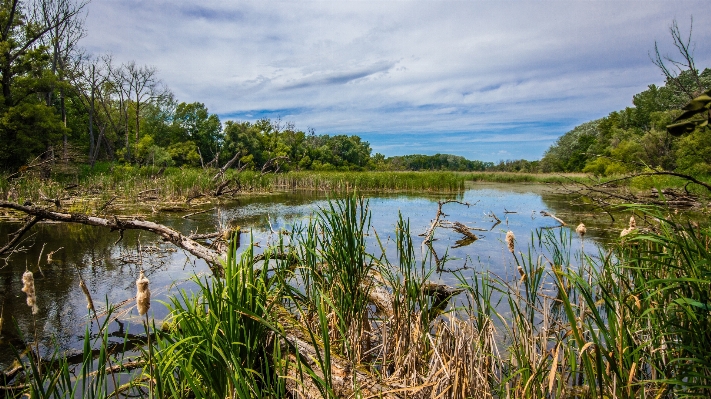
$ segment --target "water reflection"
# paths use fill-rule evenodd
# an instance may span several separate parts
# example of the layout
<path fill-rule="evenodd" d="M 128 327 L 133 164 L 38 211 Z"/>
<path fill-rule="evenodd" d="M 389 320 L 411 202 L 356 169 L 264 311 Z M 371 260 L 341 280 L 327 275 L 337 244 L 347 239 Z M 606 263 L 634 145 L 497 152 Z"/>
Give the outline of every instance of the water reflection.
<path fill-rule="evenodd" d="M 52 223 L 41 223 L 34 227 L 23 243 L 25 250 L 11 256 L 8 264 L 0 269 L 0 295 L 4 321 L 0 341 L 0 367 L 6 367 L 12 360 L 11 344 L 20 349 L 33 338 L 34 323 L 21 288 L 21 276 L 26 268 L 34 272 L 38 301 L 37 330 L 48 348 L 52 339 L 64 349 L 74 348 L 83 335 L 88 319 L 85 299 L 79 285 L 78 273 L 84 278 L 96 304 L 120 304 L 135 295 L 135 281 L 140 270 L 146 270 L 156 300 L 165 300 L 168 293 L 177 288 L 192 289 L 191 284 L 184 281 L 193 275 L 210 272 L 204 263 L 144 232 L 126 231 L 122 238 L 118 233 L 95 227 Z M 419 245 L 424 238 L 416 236 L 427 230 L 437 211 L 437 202 L 450 199 L 468 202 L 470 206 L 453 203 L 443 206 L 444 219 L 479 229 L 475 232 L 480 238 L 466 245 L 461 242 L 462 235 L 450 229 L 437 228 L 433 247 L 439 258 L 448 257 L 447 267 L 472 274 L 471 268 L 488 269 L 503 276 L 511 266 L 511 258 L 503 242 L 507 229 L 515 232 L 520 245 L 527 246 L 534 230 L 559 225 L 555 220 L 540 215 L 540 210 L 547 210 L 574 226 L 583 220 L 588 227 L 588 237 L 599 243 L 609 239 L 610 218 L 571 203 L 571 198 L 541 185 L 476 184 L 459 195 L 405 194 L 370 195 L 372 231 L 368 237 L 372 252 L 377 250 L 376 234 L 388 250 L 394 248 L 394 231 L 399 213 L 409 220 L 415 244 Z M 151 218 L 185 233 L 214 231 L 216 226 L 239 226 L 250 234 L 243 234 L 243 244 L 253 239 L 262 249 L 276 238 L 271 232 L 306 223 L 315 211 L 329 203 L 326 193 L 305 193 L 301 192 L 242 197 L 210 211 L 185 219 L 179 214 L 164 214 Z M 120 308 L 123 327 L 134 333 L 143 331 L 136 311 L 129 302 Z M 19 228 L 20 224 L 0 223 L 0 235 L 5 237 Z M 157 319 L 164 318 L 166 310 L 154 300 L 150 313 Z M 457 279 L 447 272 L 434 276 L 449 285 L 457 285 Z M 122 326 L 113 322 L 111 332 L 119 331 Z M 427 250 L 422 246 L 418 256 L 423 257 Z M 47 253 L 53 253 L 49 264 Z M 25 334 L 24 342 L 18 331 Z"/>

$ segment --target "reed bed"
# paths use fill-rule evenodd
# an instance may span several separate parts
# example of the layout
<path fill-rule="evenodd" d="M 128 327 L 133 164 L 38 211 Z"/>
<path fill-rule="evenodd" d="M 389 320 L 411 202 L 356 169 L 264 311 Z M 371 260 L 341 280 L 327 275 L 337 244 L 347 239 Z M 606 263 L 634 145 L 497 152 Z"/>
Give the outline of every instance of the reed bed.
<path fill-rule="evenodd" d="M 540 230 L 522 242 L 510 235 L 503 250 L 510 272 L 500 277 L 486 271 L 457 276 L 460 282 L 456 290 L 432 290 L 433 266 L 428 253 L 420 260 L 406 219 L 401 217 L 396 228 L 394 254 L 387 251 L 383 242 L 375 253 L 366 251 L 365 237 L 372 232 L 367 201 L 353 196 L 321 208 L 308 223 L 278 236 L 276 244 L 257 257 L 249 249 L 237 260 L 234 241 L 226 262 L 224 277 L 196 278 L 200 289 L 195 293 L 179 292 L 171 301 L 167 330 L 154 332 L 156 337 L 143 358 L 147 364 L 137 377 L 132 394 L 157 397 L 247 397 L 530 398 L 711 397 L 711 252 L 711 230 L 692 223 L 681 223 L 649 208 L 627 208 L 638 220 L 617 245 L 594 254 L 584 251 L 585 228 L 576 229 L 583 241 L 579 249 L 569 229 Z M 43 373 L 41 383 L 33 383 L 26 389 L 35 397 L 56 397 L 70 388 L 55 388 L 64 374 Z M 102 376 L 106 388 L 90 390 L 86 397 L 111 397 L 110 381 Z M 103 343 L 90 340 L 86 349 Z"/>
<path fill-rule="evenodd" d="M 274 176 L 274 187 L 280 188 L 337 191 L 351 191 L 355 189 L 362 191 L 383 191 L 394 190 L 401 191 L 414 190 L 437 191 L 449 192 L 463 190 L 467 175 L 457 172 L 290 172 Z"/>
<path fill-rule="evenodd" d="M 508 183 L 535 183 L 558 184 L 569 184 L 573 182 L 589 182 L 589 175 L 578 173 L 531 173 L 509 172 L 475 172 L 471 173 L 466 173 L 467 180 L 479 182 Z"/>

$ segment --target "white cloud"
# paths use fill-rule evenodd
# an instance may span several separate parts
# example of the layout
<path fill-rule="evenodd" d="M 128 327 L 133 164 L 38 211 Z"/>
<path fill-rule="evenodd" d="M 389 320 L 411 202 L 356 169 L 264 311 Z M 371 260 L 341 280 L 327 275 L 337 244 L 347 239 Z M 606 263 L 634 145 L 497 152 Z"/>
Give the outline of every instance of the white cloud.
<path fill-rule="evenodd" d="M 117 62 L 132 60 L 157 67 L 162 78 L 181 101 L 201 101 L 224 119 L 230 115 L 242 117 L 279 116 L 322 133 L 367 133 L 372 145 L 392 154 L 413 148 L 377 141 L 392 134 L 415 134 L 427 143 L 420 148 L 431 153 L 463 151 L 456 146 L 470 146 L 492 137 L 507 136 L 516 128 L 522 149 L 514 153 L 530 159 L 539 157 L 546 145 L 526 146 L 526 140 L 549 143 L 575 125 L 631 104 L 632 95 L 663 79 L 650 62 L 648 52 L 658 40 L 665 52 L 672 50 L 667 28 L 675 16 L 683 28 L 688 26 L 689 13 L 694 12 L 697 65 L 711 67 L 711 48 L 711 31 L 700 27 L 711 26 L 711 9 L 705 1 L 535 2 L 424 1 L 260 2 L 135 1 L 95 0 L 89 6 L 87 50 L 97 53 L 111 52 Z M 432 140 L 433 132 L 462 133 L 461 142 Z M 496 159 L 498 149 L 492 146 L 490 152 L 478 155 L 483 159 Z"/>

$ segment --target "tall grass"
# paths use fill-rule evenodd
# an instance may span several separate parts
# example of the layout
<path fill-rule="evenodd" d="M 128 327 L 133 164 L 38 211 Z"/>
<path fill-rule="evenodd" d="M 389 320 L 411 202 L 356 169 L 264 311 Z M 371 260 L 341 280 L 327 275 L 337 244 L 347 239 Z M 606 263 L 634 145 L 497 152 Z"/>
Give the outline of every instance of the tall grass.
<path fill-rule="evenodd" d="M 157 397 L 237 398 L 270 397 L 285 397 L 285 369 L 289 366 L 281 351 L 280 341 L 275 334 L 273 304 L 278 302 L 279 286 L 273 283 L 278 280 L 268 278 L 265 261 L 261 270 L 255 270 L 251 249 L 245 252 L 239 261 L 235 255 L 237 243 L 233 239 L 225 266 L 225 278 L 195 279 L 199 288 L 197 295 L 181 291 L 171 299 L 169 324 L 171 329 L 158 343 L 156 354 L 157 372 L 156 380 L 160 382 L 155 393 Z"/>
<path fill-rule="evenodd" d="M 647 215 L 648 226 L 639 226 L 616 245 L 593 254 L 577 247 L 569 229 L 544 230 L 533 233 L 528 244 L 517 241 L 513 252 L 504 251 L 509 272 L 501 277 L 485 271 L 458 275 L 461 291 L 437 292 L 429 253 L 420 258 L 406 219 L 401 216 L 396 228 L 393 254 L 370 227 L 368 203 L 354 195 L 321 208 L 308 223 L 279 238 L 278 244 L 256 258 L 249 248 L 238 261 L 233 242 L 225 266 L 225 276 L 197 279 L 197 293 L 178 292 L 170 302 L 170 329 L 157 335 L 152 367 L 145 366 L 143 374 L 150 381 L 148 394 L 157 397 L 392 397 L 394 391 L 408 397 L 468 398 L 472 397 L 549 398 L 711 397 L 711 263 L 711 232 L 709 228 L 677 222 L 649 209 L 632 208 L 628 211 Z M 30 371 L 28 377 L 38 376 L 29 391 L 41 398 L 77 390 L 72 379 L 63 380 Z M 107 397 L 110 393 L 108 378 L 94 380 L 105 388 L 89 388 L 87 397 Z M 366 238 L 370 233 L 380 245 L 377 253 L 367 251 Z"/>
<path fill-rule="evenodd" d="M 274 188 L 280 188 L 337 191 L 351 191 L 355 189 L 362 191 L 397 190 L 456 191 L 462 190 L 467 179 L 465 174 L 454 172 L 312 172 L 290 172 L 274 176 Z"/>

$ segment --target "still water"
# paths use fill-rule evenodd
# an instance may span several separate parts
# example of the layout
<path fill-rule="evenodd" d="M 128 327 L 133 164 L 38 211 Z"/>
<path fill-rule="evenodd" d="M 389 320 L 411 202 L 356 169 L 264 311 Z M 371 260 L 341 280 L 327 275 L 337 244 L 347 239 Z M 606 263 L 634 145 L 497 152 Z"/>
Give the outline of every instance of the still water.
<path fill-rule="evenodd" d="M 0 336 L 0 368 L 6 368 L 13 359 L 12 346 L 20 349 L 33 339 L 35 328 L 46 348 L 59 346 L 62 350 L 73 352 L 83 337 L 88 321 L 85 298 L 79 286 L 79 273 L 84 278 L 97 307 L 105 308 L 107 303 L 118 306 L 119 322 L 113 323 L 110 330 L 120 338 L 127 328 L 135 334 L 144 331 L 133 302 L 127 300 L 135 296 L 135 282 L 140 270 L 144 270 L 151 283 L 153 298 L 150 315 L 158 321 L 166 316 L 166 308 L 156 301 L 166 300 L 171 291 L 178 289 L 192 290 L 191 276 L 210 273 L 205 263 L 163 242 L 150 233 L 126 232 L 120 241 L 119 233 L 96 227 L 42 222 L 34 227 L 23 243 L 26 250 L 12 255 L 6 265 L 0 260 L 0 305 L 3 321 Z M 375 234 L 387 248 L 392 248 L 395 228 L 399 214 L 409 220 L 414 244 L 419 247 L 424 238 L 417 235 L 425 232 L 436 214 L 438 202 L 451 199 L 467 202 L 470 206 L 453 203 L 444 205 L 445 219 L 485 231 L 473 231 L 481 238 L 466 246 L 456 245 L 463 236 L 449 229 L 437 228 L 434 249 L 441 258 L 446 252 L 449 259 L 445 269 L 460 269 L 464 274 L 483 269 L 505 276 L 513 270 L 504 239 L 507 229 L 515 232 L 518 246 L 526 246 L 537 229 L 559 226 L 555 219 L 541 216 L 541 211 L 550 212 L 567 222 L 573 230 L 580 221 L 587 225 L 586 250 L 593 250 L 610 238 L 611 219 L 606 215 L 578 205 L 573 198 L 544 185 L 477 184 L 458 194 L 367 194 L 372 215 L 369 236 L 372 253 L 378 253 Z M 258 253 L 277 238 L 272 232 L 307 222 L 319 208 L 327 206 L 329 198 L 325 193 L 290 192 L 256 196 L 245 196 L 188 219 L 181 218 L 185 213 L 147 215 L 147 219 L 168 225 L 186 234 L 212 232 L 219 226 L 241 226 L 243 247 L 254 241 Z M 39 312 L 34 320 L 25 302 L 21 277 L 26 268 L 34 272 Z M 447 271 L 433 275 L 434 279 L 456 286 L 458 280 Z M 0 223 L 0 237 L 5 237 L 19 228 L 19 223 Z M 497 225 L 493 214 L 502 222 Z M 46 256 L 51 253 L 51 263 Z"/>

